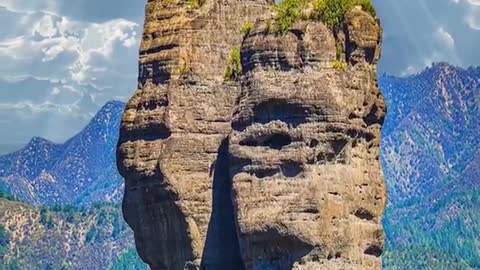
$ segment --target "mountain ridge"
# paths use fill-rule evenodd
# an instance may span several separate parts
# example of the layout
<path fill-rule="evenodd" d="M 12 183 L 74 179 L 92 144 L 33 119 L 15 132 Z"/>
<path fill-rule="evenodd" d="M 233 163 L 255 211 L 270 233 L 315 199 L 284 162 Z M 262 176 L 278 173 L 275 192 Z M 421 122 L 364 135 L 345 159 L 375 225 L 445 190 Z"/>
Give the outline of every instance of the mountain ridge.
<path fill-rule="evenodd" d="M 95 270 L 99 269 L 120 270 L 128 269 L 146 270 L 147 266 L 139 258 L 134 246 L 133 234 L 123 219 L 120 207 L 120 202 L 123 191 L 123 182 L 119 177 L 115 163 L 115 148 L 120 120 L 125 104 L 118 101 L 110 101 L 103 106 L 84 129 L 61 145 L 42 138 L 34 136 L 22 149 L 0 157 L 0 269 L 76 269 Z"/>
<path fill-rule="evenodd" d="M 122 181 L 115 167 L 115 149 L 121 114 L 126 104 L 119 101 L 110 101 L 103 106 L 84 129 L 62 144 L 55 143 L 43 138 L 35 137 L 23 148 L 17 151 L 0 157 L 0 181 L 10 188 L 13 194 L 20 200 L 37 205 L 72 204 L 88 205 L 97 201 L 105 201 L 120 202 L 121 196 Z"/>
<path fill-rule="evenodd" d="M 424 140 L 425 145 L 410 143 L 414 148 L 408 151 L 425 151 L 429 153 L 435 153 L 435 155 L 424 155 L 429 159 L 434 158 L 430 164 L 440 168 L 432 169 L 428 173 L 435 173 L 437 178 L 443 178 L 450 174 L 454 171 L 460 173 L 469 162 L 480 145 L 480 140 L 475 134 L 480 131 L 479 125 L 475 122 L 476 117 L 480 114 L 475 102 L 480 96 L 478 89 L 480 82 L 478 78 L 478 68 L 463 69 L 443 64 L 435 66 L 423 73 L 402 79 L 402 83 L 396 84 L 398 88 L 417 93 L 418 98 L 410 97 L 403 99 L 398 97 L 392 98 L 391 83 L 395 83 L 394 79 L 384 77 L 380 79 L 387 101 L 391 105 L 385 126 L 384 145 L 382 152 L 384 158 L 395 158 L 387 156 L 392 149 L 389 145 L 401 145 L 408 146 L 409 137 Z M 412 106 L 406 114 L 402 108 L 407 107 L 401 103 L 411 103 L 413 98 L 417 106 Z M 454 98 L 447 99 L 439 91 L 449 89 L 448 94 Z M 418 170 L 412 170 L 418 173 L 427 173 L 426 167 L 419 166 Z M 387 175 L 392 167 L 388 165 L 394 163 L 390 160 L 385 167 Z M 452 107 L 448 104 L 453 102 L 457 104 L 466 104 Z M 411 157 L 407 152 L 402 157 L 406 158 Z M 450 76 L 450 80 L 445 81 L 446 74 Z M 402 192 L 408 197 L 408 189 Z M 395 193 L 402 189 L 391 189 Z M 469 142 L 468 146 L 461 142 Z M 431 77 L 434 71 L 436 77 Z M 399 142 L 401 136 L 404 142 Z M 474 71 L 469 78 L 470 71 Z M 395 131 L 395 136 L 390 135 Z M 410 86 L 407 90 L 405 86 Z M 414 85 L 419 80 L 418 84 Z"/>
<path fill-rule="evenodd" d="M 387 245 L 384 263 L 386 269 L 478 269 L 480 265 L 479 249 L 474 244 L 480 230 L 480 225 L 477 213 L 480 205 L 480 166 L 480 140 L 477 135 L 480 131 L 478 120 L 480 116 L 480 67 L 463 68 L 441 63 L 432 66 L 420 73 L 402 78 L 397 78 L 390 76 L 381 76 L 379 81 L 390 110 L 387 115 L 382 148 L 382 161 L 389 193 L 389 205 L 385 218 L 385 225 L 387 232 Z"/>

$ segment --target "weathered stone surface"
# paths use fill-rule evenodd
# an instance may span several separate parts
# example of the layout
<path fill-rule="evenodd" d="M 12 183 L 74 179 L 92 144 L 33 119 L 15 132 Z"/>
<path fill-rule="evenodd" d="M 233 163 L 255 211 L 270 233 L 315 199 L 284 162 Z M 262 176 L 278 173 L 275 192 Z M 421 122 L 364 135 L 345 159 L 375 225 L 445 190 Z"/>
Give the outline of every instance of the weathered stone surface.
<path fill-rule="evenodd" d="M 347 62 L 346 71 L 334 69 L 332 64 L 336 59 L 336 37 L 320 22 L 299 22 L 284 36 L 276 36 L 259 27 L 245 40 L 242 49 L 245 66 L 239 105 L 236 109 L 232 123 L 234 130 L 229 138 L 230 170 L 239 232 L 240 248 L 247 269 L 332 269 L 380 269 L 384 238 L 381 222 L 386 200 L 385 187 L 379 161 L 380 130 L 385 111 L 384 101 L 377 86 L 375 66 L 380 42 L 380 28 L 372 17 L 363 11 L 356 9 L 347 14 L 343 35 Z"/>
<path fill-rule="evenodd" d="M 123 207 L 125 218 L 134 231 L 139 255 L 155 269 L 182 269 L 186 267 L 198 267 L 200 258 L 204 257 L 203 264 L 210 265 L 228 262 L 241 264 L 240 255 L 232 242 L 237 243 L 230 200 L 212 216 L 212 200 L 219 205 L 226 202 L 223 194 L 229 194 L 230 186 L 219 184 L 215 191 L 223 189 L 219 198 L 212 198 L 215 162 L 222 141 L 231 130 L 230 119 L 238 91 L 238 83 L 223 83 L 223 71 L 232 48 L 241 44 L 242 36 L 239 30 L 244 23 L 263 16 L 273 1 L 261 0 L 237 0 L 207 1 L 198 9 L 189 6 L 190 1 L 184 0 L 175 1 L 149 0 L 147 4 L 145 30 L 141 47 L 139 73 L 139 88 L 128 103 L 123 117 L 118 152 L 118 170 L 127 179 Z M 230 231 L 230 235 L 206 240 L 207 230 L 221 232 Z M 223 243 L 221 256 L 215 254 Z M 216 218 L 231 215 L 231 219 Z"/>
<path fill-rule="evenodd" d="M 299 22 L 284 36 L 275 35 L 268 32 L 269 7 L 274 1 L 262 0 L 207 0 L 199 9 L 189 8 L 189 1 L 151 0 L 147 2 L 145 29 L 140 55 L 139 88 L 128 104 L 123 118 L 117 156 L 119 171 L 127 179 L 123 208 L 125 218 L 134 231 L 139 254 L 154 270 L 167 269 L 381 269 L 380 256 L 383 246 L 383 234 L 381 222 L 386 195 L 378 158 L 381 126 L 386 110 L 376 82 L 376 62 L 379 56 L 381 32 L 377 22 L 369 15 L 359 9 L 352 10 L 346 17 L 343 30 L 335 35 L 320 22 Z M 238 82 L 224 82 L 223 73 L 230 52 L 233 47 L 241 47 L 243 74 Z M 334 69 L 338 46 L 342 46 L 347 64 L 346 72 Z M 244 38 L 239 31 L 244 22 L 255 22 L 257 26 Z"/>

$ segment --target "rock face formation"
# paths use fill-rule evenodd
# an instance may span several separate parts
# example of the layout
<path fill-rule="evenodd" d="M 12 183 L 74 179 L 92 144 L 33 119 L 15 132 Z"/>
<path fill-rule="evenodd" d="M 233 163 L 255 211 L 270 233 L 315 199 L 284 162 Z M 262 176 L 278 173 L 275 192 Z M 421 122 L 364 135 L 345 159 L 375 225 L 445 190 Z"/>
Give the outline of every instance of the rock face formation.
<path fill-rule="evenodd" d="M 136 245 L 140 255 L 154 270 L 173 269 L 380 269 L 384 238 L 381 223 L 386 197 L 379 159 L 380 130 L 385 111 L 383 99 L 377 86 L 376 63 L 380 54 L 381 30 L 376 20 L 358 7 L 348 13 L 340 30 L 334 33 L 321 22 L 299 21 L 284 35 L 270 33 L 272 0 L 206 0 L 198 6 L 193 5 L 196 1 L 148 0 L 145 27 L 140 56 L 139 88 L 128 104 L 122 120 L 117 156 L 119 172 L 127 179 L 123 205 L 124 217 L 135 232 Z M 242 74 L 235 81 L 227 81 L 223 75 L 231 49 L 241 47 Z M 332 68 L 341 48 L 346 70 Z M 255 27 L 245 35 L 239 31 L 246 22 L 256 22 Z"/>

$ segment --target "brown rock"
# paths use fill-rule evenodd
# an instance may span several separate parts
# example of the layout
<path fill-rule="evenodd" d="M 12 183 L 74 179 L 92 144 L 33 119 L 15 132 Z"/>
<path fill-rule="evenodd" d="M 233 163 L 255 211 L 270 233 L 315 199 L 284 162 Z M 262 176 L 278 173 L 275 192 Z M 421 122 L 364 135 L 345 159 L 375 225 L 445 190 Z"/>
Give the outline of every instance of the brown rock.
<path fill-rule="evenodd" d="M 230 131 L 231 112 L 237 97 L 238 83 L 223 83 L 223 73 L 230 51 L 241 43 L 242 37 L 240 30 L 243 24 L 263 16 L 274 0 L 241 0 L 207 1 L 199 8 L 193 8 L 187 0 L 170 1 L 160 0 L 149 0 L 147 4 L 145 28 L 140 55 L 139 88 L 128 104 L 123 118 L 118 149 L 118 169 L 127 181 L 123 207 L 125 218 L 135 233 L 137 248 L 141 257 L 154 269 L 195 269 L 204 255 L 204 264 L 213 265 L 227 262 L 241 264 L 233 220 L 233 214 L 229 197 L 225 206 L 212 216 L 212 195 L 215 161 L 222 141 Z M 222 230 L 231 232 L 228 236 L 206 239 L 209 223 L 211 231 Z M 229 185 L 219 185 L 216 190 L 224 189 L 220 194 L 229 194 Z M 223 255 L 218 257 L 219 247 L 222 242 L 227 246 L 221 250 Z M 220 196 L 214 203 L 225 203 L 225 198 Z M 216 218 L 216 214 L 224 217 L 230 214 L 232 218 Z"/>
<path fill-rule="evenodd" d="M 384 238 L 381 222 L 386 200 L 386 193 L 379 161 L 380 130 L 386 108 L 377 85 L 375 63 L 380 41 L 380 28 L 371 16 L 360 10 L 355 10 L 347 15 L 343 34 L 348 61 L 345 72 L 332 67 L 336 57 L 336 36 L 320 22 L 299 22 L 284 36 L 275 36 L 260 27 L 245 40 L 242 49 L 245 66 L 239 105 L 236 109 L 232 123 L 234 130 L 229 138 L 230 174 L 233 180 L 234 205 L 237 217 L 241 253 L 247 269 L 332 269 L 380 269 Z"/>
<path fill-rule="evenodd" d="M 343 30 L 335 35 L 320 22 L 299 22 L 283 37 L 268 32 L 269 7 L 274 1 L 262 0 L 208 0 L 198 9 L 189 6 L 190 1 L 149 0 L 147 4 L 145 30 L 140 54 L 139 88 L 128 104 L 123 118 L 118 149 L 118 167 L 126 182 L 123 210 L 125 218 L 134 231 L 139 255 L 155 269 L 278 269 L 381 269 L 380 255 L 383 248 L 383 233 L 381 222 L 386 196 L 379 161 L 380 129 L 386 107 L 377 86 L 376 63 L 379 57 L 381 32 L 377 22 L 368 14 L 358 9 L 347 14 Z M 225 82 L 223 76 L 229 54 L 233 47 L 241 47 L 243 74 L 238 82 Z M 345 52 L 346 71 L 333 69 L 339 43 Z M 244 39 L 239 30 L 247 22 L 258 20 L 255 29 Z"/>

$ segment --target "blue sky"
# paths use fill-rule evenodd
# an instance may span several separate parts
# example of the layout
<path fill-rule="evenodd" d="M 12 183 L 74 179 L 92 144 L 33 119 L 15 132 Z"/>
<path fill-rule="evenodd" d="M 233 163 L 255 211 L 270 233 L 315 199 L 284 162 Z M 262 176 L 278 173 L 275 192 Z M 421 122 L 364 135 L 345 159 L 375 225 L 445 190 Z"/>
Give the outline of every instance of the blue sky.
<path fill-rule="evenodd" d="M 26 143 L 34 136 L 41 136 L 56 142 L 62 142 L 79 131 L 105 102 L 115 99 L 125 101 L 131 96 L 136 86 L 138 45 L 141 35 L 145 0 L 0 0 L 0 75 L 0 154 Z M 379 71 L 402 76 L 417 72 L 434 62 L 445 61 L 461 66 L 480 65 L 480 0 L 376 0 L 375 3 L 385 31 L 383 55 Z"/>

